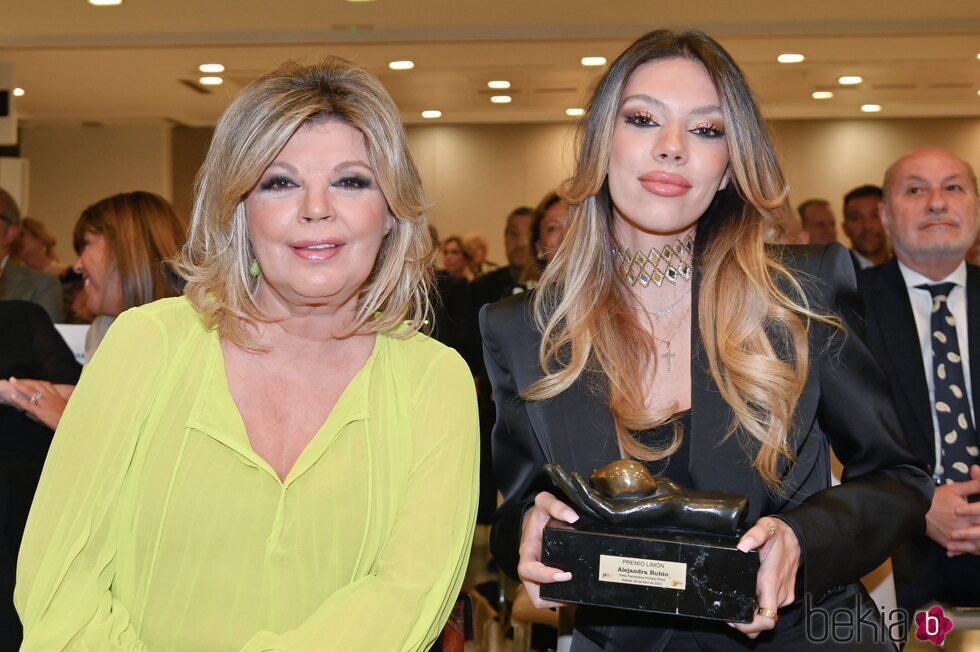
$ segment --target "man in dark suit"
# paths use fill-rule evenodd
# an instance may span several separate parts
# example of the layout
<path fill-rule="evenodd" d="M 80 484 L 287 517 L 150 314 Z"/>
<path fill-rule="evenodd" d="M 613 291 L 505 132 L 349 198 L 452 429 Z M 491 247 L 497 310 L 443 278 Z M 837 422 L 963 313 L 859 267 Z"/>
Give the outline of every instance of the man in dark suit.
<path fill-rule="evenodd" d="M 10 247 L 20 231 L 20 211 L 14 199 L 0 187 L 0 300 L 23 300 L 38 304 L 46 310 L 54 322 L 62 320 L 62 292 L 60 282 L 57 277 L 39 272 L 17 264 L 10 258 Z"/>
<path fill-rule="evenodd" d="M 880 264 L 889 259 L 890 253 L 887 238 L 882 226 L 879 214 L 879 208 L 882 198 L 882 189 L 874 185 L 863 185 L 853 189 L 844 196 L 843 205 L 843 220 L 842 227 L 852 244 L 850 251 L 857 272 L 872 266 Z"/>
<path fill-rule="evenodd" d="M 980 480 L 975 413 L 980 400 L 980 268 L 964 263 L 965 252 L 975 240 L 980 222 L 976 175 L 966 162 L 938 148 L 921 148 L 902 157 L 886 171 L 880 219 L 893 244 L 896 258 L 862 272 L 859 285 L 865 302 L 868 346 L 885 371 L 912 451 L 927 463 L 937 487 L 927 519 L 927 534 L 902 546 L 892 557 L 899 606 L 911 611 L 933 600 L 962 605 L 980 603 L 980 503 L 968 502 L 980 494 Z"/>

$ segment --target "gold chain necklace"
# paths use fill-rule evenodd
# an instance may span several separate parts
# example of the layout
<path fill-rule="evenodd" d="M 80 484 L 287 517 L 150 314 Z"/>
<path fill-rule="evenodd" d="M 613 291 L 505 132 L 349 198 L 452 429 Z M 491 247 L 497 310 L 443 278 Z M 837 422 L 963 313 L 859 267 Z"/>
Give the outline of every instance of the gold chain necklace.
<path fill-rule="evenodd" d="M 692 309 L 690 304 L 688 308 L 680 318 L 668 337 L 665 339 L 660 338 L 651 332 L 651 336 L 656 340 L 666 345 L 666 350 L 659 357 L 665 360 L 667 372 L 672 370 L 671 360 L 677 355 L 671 351 L 671 343 L 685 319 Z"/>
<path fill-rule="evenodd" d="M 672 314 L 672 309 L 690 293 L 692 287 L 688 286 L 687 290 L 671 303 L 663 308 L 655 308 L 647 312 L 657 320 Z"/>
<path fill-rule="evenodd" d="M 665 280 L 676 285 L 680 279 L 690 280 L 693 272 L 694 234 L 690 233 L 683 241 L 679 239 L 674 243 L 668 243 L 659 251 L 654 247 L 647 253 L 629 250 L 614 244 L 612 251 L 616 271 L 627 284 L 632 287 L 638 283 L 643 287 L 647 287 L 652 283 L 658 287 L 662 286 Z"/>

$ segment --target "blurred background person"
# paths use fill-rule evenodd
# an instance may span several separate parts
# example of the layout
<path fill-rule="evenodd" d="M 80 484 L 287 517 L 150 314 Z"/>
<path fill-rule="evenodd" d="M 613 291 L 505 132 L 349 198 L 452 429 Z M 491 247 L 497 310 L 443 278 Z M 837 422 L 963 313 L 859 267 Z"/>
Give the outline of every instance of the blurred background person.
<path fill-rule="evenodd" d="M 62 321 L 62 293 L 60 284 L 54 276 L 18 264 L 11 254 L 12 246 L 20 234 L 21 215 L 18 205 L 9 193 L 0 188 L 0 300 L 26 300 L 42 306 L 54 322 Z"/>
<path fill-rule="evenodd" d="M 552 191 L 547 194 L 536 207 L 534 217 L 531 226 L 531 251 L 533 256 L 529 261 L 524 271 L 523 278 L 524 284 L 528 287 L 534 287 L 541 276 L 546 266 L 553 257 L 568 231 L 569 217 L 567 208 L 556 192 Z"/>
<path fill-rule="evenodd" d="M 95 317 L 86 339 L 86 360 L 90 361 L 111 323 L 123 311 L 166 297 L 179 296 L 181 282 L 166 262 L 178 252 L 187 237 L 187 223 L 165 198 L 150 192 L 137 191 L 114 195 L 96 202 L 81 213 L 74 230 L 74 244 L 79 256 L 74 268 L 85 280 L 84 294 L 87 308 Z M 56 429 L 63 413 L 72 388 L 58 387 L 43 379 L 24 376 L 16 378 L 15 385 L 19 391 L 13 398 L 15 405 L 52 429 Z M 29 401 L 37 392 L 44 396 L 40 400 Z"/>
<path fill-rule="evenodd" d="M 809 244 L 820 245 L 833 243 L 838 241 L 836 222 L 835 217 L 828 201 L 821 199 L 809 199 L 799 205 L 798 210 L 803 230 L 809 233 Z"/>
<path fill-rule="evenodd" d="M 28 217 L 23 217 L 20 232 L 12 247 L 12 253 L 21 264 L 34 270 L 51 274 L 59 279 L 62 289 L 62 323 L 77 324 L 91 323 L 93 315 L 87 311 L 84 293 L 84 279 L 73 267 L 60 261 L 56 251 L 57 241 L 40 220 Z"/>
<path fill-rule="evenodd" d="M 70 269 L 69 265 L 60 262 L 55 249 L 57 242 L 53 235 L 49 233 L 42 222 L 36 219 L 24 216 L 21 222 L 21 226 L 19 234 L 10 250 L 20 263 L 37 271 L 44 272 L 60 277 L 65 272 Z"/>
<path fill-rule="evenodd" d="M 475 278 L 495 270 L 500 266 L 497 263 L 487 260 L 487 254 L 489 246 L 485 236 L 477 232 L 471 232 L 464 237 L 464 248 L 471 259 L 470 268 Z"/>
<path fill-rule="evenodd" d="M 874 185 L 865 185 L 853 189 L 846 194 L 843 201 L 843 231 L 852 242 L 851 254 L 857 269 L 864 269 L 880 264 L 892 257 L 886 233 L 882 225 L 879 210 L 883 197 L 882 187 Z"/>
<path fill-rule="evenodd" d="M 474 275 L 472 269 L 472 258 L 465 247 L 462 237 L 457 235 L 450 235 L 443 241 L 441 250 L 442 254 L 443 269 L 455 278 L 468 282 L 474 280 Z"/>

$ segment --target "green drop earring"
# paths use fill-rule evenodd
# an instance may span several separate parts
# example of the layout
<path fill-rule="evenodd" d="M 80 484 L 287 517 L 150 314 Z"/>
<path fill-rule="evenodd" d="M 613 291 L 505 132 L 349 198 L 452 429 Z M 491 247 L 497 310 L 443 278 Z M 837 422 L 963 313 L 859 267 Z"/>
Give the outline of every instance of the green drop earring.
<path fill-rule="evenodd" d="M 253 258 L 249 265 L 248 271 L 251 277 L 256 278 L 260 275 L 261 269 L 258 260 Z"/>

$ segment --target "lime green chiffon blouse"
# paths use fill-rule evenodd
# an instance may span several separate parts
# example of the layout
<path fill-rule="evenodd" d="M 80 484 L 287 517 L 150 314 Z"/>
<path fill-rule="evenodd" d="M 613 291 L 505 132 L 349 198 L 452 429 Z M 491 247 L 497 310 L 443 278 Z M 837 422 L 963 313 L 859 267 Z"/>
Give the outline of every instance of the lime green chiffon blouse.
<path fill-rule="evenodd" d="M 402 340 L 379 334 L 369 360 L 351 381 L 328 418 L 283 481 L 253 449 L 229 391 L 217 332 L 205 329 L 194 309 L 181 297 L 130 310 L 118 319 L 86 369 L 56 433 L 27 525 L 19 560 L 15 601 L 26 631 L 23 650 L 276 651 L 310 650 L 367 651 L 426 650 L 438 634 L 460 587 L 471 543 L 477 493 L 478 431 L 473 380 L 458 354 L 420 333 Z"/>

